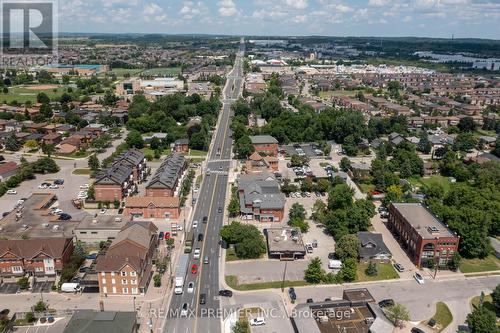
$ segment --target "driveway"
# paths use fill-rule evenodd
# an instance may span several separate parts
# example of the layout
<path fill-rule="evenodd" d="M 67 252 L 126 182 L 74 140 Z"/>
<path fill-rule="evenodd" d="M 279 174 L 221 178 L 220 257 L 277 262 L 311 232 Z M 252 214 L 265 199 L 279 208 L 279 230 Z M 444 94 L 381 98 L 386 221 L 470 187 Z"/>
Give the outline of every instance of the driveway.
<path fill-rule="evenodd" d="M 238 283 L 243 284 L 276 281 L 282 281 L 286 264 L 286 280 L 303 280 L 305 271 L 308 264 L 308 260 L 304 259 L 293 261 L 283 262 L 274 259 L 270 260 L 264 259 L 266 260 L 252 260 L 248 261 L 226 262 L 225 267 L 225 275 L 234 275 L 238 277 Z"/>

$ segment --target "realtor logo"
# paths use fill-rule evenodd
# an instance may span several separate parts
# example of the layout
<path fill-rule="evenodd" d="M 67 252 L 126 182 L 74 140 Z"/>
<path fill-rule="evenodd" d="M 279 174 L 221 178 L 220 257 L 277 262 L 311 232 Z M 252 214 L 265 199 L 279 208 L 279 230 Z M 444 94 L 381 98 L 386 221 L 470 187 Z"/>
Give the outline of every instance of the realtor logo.
<path fill-rule="evenodd" d="M 18 56 L 17 61 L 23 63 L 27 66 L 39 64 L 43 65 L 54 61 L 47 61 L 56 55 L 57 47 L 57 5 L 56 0 L 0 0 L 1 32 L 1 45 L 0 49 L 1 55 L 10 59 L 8 62 L 13 61 L 12 57 Z M 2 67 L 7 66 L 5 59 L 2 59 Z M 15 65 L 12 67 L 19 67 Z"/>

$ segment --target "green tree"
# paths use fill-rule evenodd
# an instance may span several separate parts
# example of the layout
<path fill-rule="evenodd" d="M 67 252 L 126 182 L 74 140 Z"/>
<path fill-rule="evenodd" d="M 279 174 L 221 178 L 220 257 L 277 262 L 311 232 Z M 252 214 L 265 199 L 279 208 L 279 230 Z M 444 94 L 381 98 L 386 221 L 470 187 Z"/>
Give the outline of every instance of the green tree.
<path fill-rule="evenodd" d="M 40 108 L 40 114 L 43 118 L 48 119 L 52 118 L 53 114 L 53 113 L 52 109 L 48 103 L 43 103 Z"/>
<path fill-rule="evenodd" d="M 365 274 L 368 276 L 376 276 L 378 273 L 377 267 L 375 263 L 369 262 L 369 263 L 366 269 L 365 270 Z"/>
<path fill-rule="evenodd" d="M 295 218 L 290 220 L 290 225 L 294 227 L 296 227 L 300 229 L 302 233 L 307 233 L 310 227 L 308 223 L 308 222 L 303 219 L 297 218 Z"/>
<path fill-rule="evenodd" d="M 47 304 L 40 300 L 35 304 L 34 309 L 35 312 L 42 312 L 47 310 L 48 309 Z"/>
<path fill-rule="evenodd" d="M 354 191 L 346 184 L 339 184 L 331 189 L 329 193 L 328 201 L 328 205 L 329 209 L 345 209 L 352 206 L 353 202 L 353 197 Z"/>
<path fill-rule="evenodd" d="M 491 295 L 492 299 L 492 302 L 495 308 L 495 309 L 500 310 L 500 284 L 496 286 Z"/>
<path fill-rule="evenodd" d="M 304 208 L 303 205 L 302 205 L 298 203 L 294 203 L 291 207 L 289 213 L 289 220 L 298 219 L 304 220 L 306 216 L 306 213 Z"/>
<path fill-rule="evenodd" d="M 20 144 L 17 139 L 13 134 L 6 139 L 5 145 L 5 149 L 9 150 L 10 151 L 17 151 L 21 148 L 21 144 Z"/>
<path fill-rule="evenodd" d="M 306 270 L 305 271 L 304 279 L 309 283 L 311 283 L 315 284 L 319 283 L 324 279 L 325 273 L 325 272 L 321 265 L 322 265 L 321 260 L 319 257 L 314 257 L 316 258 L 311 259 Z"/>
<path fill-rule="evenodd" d="M 161 275 L 159 274 L 155 274 L 153 277 L 154 287 L 161 287 Z"/>
<path fill-rule="evenodd" d="M 339 166 L 342 171 L 346 172 L 351 168 L 351 164 L 350 160 L 346 157 L 343 157 L 340 162 Z"/>
<path fill-rule="evenodd" d="M 500 332 L 496 324 L 496 317 L 495 313 L 494 313 L 483 306 L 479 306 L 473 310 L 467 317 L 466 322 L 467 323 L 471 333 L 495 333 Z"/>
<path fill-rule="evenodd" d="M 460 119 L 458 124 L 457 126 L 460 130 L 462 132 L 472 132 L 475 130 L 476 126 L 476 125 L 472 117 L 464 117 Z"/>
<path fill-rule="evenodd" d="M 56 151 L 55 145 L 51 144 L 42 144 L 41 148 L 42 152 L 50 158 L 52 154 Z"/>
<path fill-rule="evenodd" d="M 248 321 L 246 318 L 242 318 L 237 321 L 235 325 L 232 329 L 232 333 L 249 333 L 251 332 Z"/>
<path fill-rule="evenodd" d="M 253 237 L 249 237 L 244 239 L 240 242 L 235 244 L 235 252 L 238 258 L 245 259 L 256 259 L 260 257 L 266 250 L 265 242 L 264 241 L 264 237 L 260 234 Z"/>
<path fill-rule="evenodd" d="M 238 215 L 240 212 L 240 206 L 238 198 L 235 196 L 233 196 L 230 201 L 229 205 L 228 206 L 228 212 L 230 217 L 234 217 Z"/>
<path fill-rule="evenodd" d="M 141 135 L 138 131 L 133 130 L 129 132 L 125 140 L 125 141 L 130 148 L 136 148 L 140 149 L 144 147 L 144 141 Z"/>
<path fill-rule="evenodd" d="M 390 306 L 386 308 L 386 315 L 389 320 L 396 326 L 398 326 L 404 322 L 410 320 L 410 315 L 408 310 L 403 305 L 399 303 L 396 303 L 392 306 Z"/>
<path fill-rule="evenodd" d="M 24 146 L 30 150 L 34 150 L 38 148 L 38 142 L 35 140 L 27 140 L 24 145 Z"/>
<path fill-rule="evenodd" d="M 92 171 L 96 171 L 99 170 L 100 166 L 100 163 L 98 158 L 96 154 L 93 154 L 89 156 L 88 161 L 88 166 Z"/>
<path fill-rule="evenodd" d="M 21 290 L 25 290 L 28 289 L 29 285 L 29 281 L 27 277 L 23 277 L 18 279 L 17 283 Z"/>
<path fill-rule="evenodd" d="M 352 234 L 348 234 L 340 238 L 336 245 L 336 249 L 335 253 L 338 258 L 343 261 L 349 258 L 358 259 L 358 253 L 359 241 L 357 235 Z"/>
<path fill-rule="evenodd" d="M 355 280 L 357 276 L 357 259 L 351 258 L 346 258 L 342 263 L 342 267 L 338 274 L 340 280 L 344 282 L 351 282 Z"/>
<path fill-rule="evenodd" d="M 473 134 L 468 132 L 466 133 L 460 133 L 455 139 L 453 146 L 453 150 L 457 151 L 468 152 L 474 148 L 477 142 L 477 141 Z"/>

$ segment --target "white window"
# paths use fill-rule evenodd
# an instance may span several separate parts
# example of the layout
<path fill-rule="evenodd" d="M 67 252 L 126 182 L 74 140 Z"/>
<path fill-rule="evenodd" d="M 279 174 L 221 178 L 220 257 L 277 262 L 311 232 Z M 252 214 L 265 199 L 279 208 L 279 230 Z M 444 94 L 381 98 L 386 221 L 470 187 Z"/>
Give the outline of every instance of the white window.
<path fill-rule="evenodd" d="M 138 275 L 137 274 L 135 271 L 131 271 L 133 272 L 130 272 L 130 276 L 134 277 Z"/>
<path fill-rule="evenodd" d="M 107 293 L 107 287 L 103 287 L 103 293 Z"/>
<path fill-rule="evenodd" d="M 111 272 L 111 276 L 115 276 L 115 272 Z"/>
<path fill-rule="evenodd" d="M 105 272 L 103 270 L 101 273 L 102 276 L 105 276 Z"/>
<path fill-rule="evenodd" d="M 15 273 L 22 273 L 23 271 L 22 267 L 20 266 L 12 266 L 12 272 Z"/>
<path fill-rule="evenodd" d="M 127 272 L 123 271 L 121 271 L 121 276 L 123 277 L 127 276 Z"/>
<path fill-rule="evenodd" d="M 131 282 L 132 285 L 137 285 L 137 280 L 136 279 L 132 279 Z"/>
<path fill-rule="evenodd" d="M 43 267 L 35 267 L 35 272 L 43 272 L 44 271 Z"/>
<path fill-rule="evenodd" d="M 138 292 L 137 288 L 131 288 L 131 293 L 133 294 L 137 294 Z"/>
<path fill-rule="evenodd" d="M 127 285 L 128 283 L 129 282 L 125 279 L 121 279 L 123 280 L 121 281 L 123 285 Z"/>
<path fill-rule="evenodd" d="M 117 283 L 116 282 L 115 279 L 112 279 L 111 282 L 113 284 Z"/>
<path fill-rule="evenodd" d="M 128 294 L 128 288 L 124 287 L 123 289 L 122 287 L 122 291 L 124 294 Z"/>
<path fill-rule="evenodd" d="M 112 289 L 112 293 L 114 293 L 115 295 L 116 291 L 116 287 L 113 287 Z"/>
<path fill-rule="evenodd" d="M 102 284 L 106 284 L 106 280 L 104 277 L 102 280 Z"/>

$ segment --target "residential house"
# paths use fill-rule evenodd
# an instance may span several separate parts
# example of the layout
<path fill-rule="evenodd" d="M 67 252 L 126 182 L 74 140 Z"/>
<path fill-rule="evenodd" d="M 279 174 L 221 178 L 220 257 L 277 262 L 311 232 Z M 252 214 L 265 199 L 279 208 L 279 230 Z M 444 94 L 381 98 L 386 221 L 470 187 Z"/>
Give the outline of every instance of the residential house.
<path fill-rule="evenodd" d="M 2 163 L 0 165 L 0 181 L 4 181 L 11 176 L 16 174 L 20 168 L 20 167 L 17 163 L 13 161 L 8 161 L 10 162 Z"/>
<path fill-rule="evenodd" d="M 392 255 L 390 251 L 383 241 L 382 234 L 378 233 L 374 233 L 368 232 L 362 231 L 364 232 L 358 232 L 359 245 L 358 249 L 360 262 L 367 263 L 371 262 L 376 263 L 388 263 L 391 261 Z"/>
<path fill-rule="evenodd" d="M 247 173 L 256 172 L 268 171 L 273 172 L 278 171 L 278 158 L 273 156 L 262 156 L 257 152 L 255 152 L 251 155 L 250 155 L 245 163 Z"/>
<path fill-rule="evenodd" d="M 172 155 L 166 157 L 149 182 L 146 186 L 146 196 L 151 197 L 170 197 L 179 192 L 177 190 L 180 185 L 180 181 L 187 166 L 186 160 L 184 156 L 174 152 Z"/>
<path fill-rule="evenodd" d="M 173 151 L 179 153 L 185 153 L 189 152 L 189 139 L 179 139 L 174 142 L 174 146 Z"/>
<path fill-rule="evenodd" d="M 72 238 L 55 237 L 49 238 L 14 239 L 10 240 L 0 240 L 0 277 L 20 277 L 25 275 L 53 277 L 60 273 L 63 268 L 69 261 L 74 249 Z"/>
<path fill-rule="evenodd" d="M 255 151 L 261 154 L 273 156 L 277 157 L 278 155 L 278 141 L 273 137 L 269 135 L 258 135 L 256 136 L 250 136 L 250 138 L 251 142 L 255 149 Z"/>
<path fill-rule="evenodd" d="M 56 145 L 60 143 L 62 138 L 61 134 L 60 134 L 56 132 L 52 132 L 54 133 L 50 133 L 43 136 L 42 141 L 44 144 L 49 145 Z"/>
<path fill-rule="evenodd" d="M 127 197 L 125 200 L 125 207 L 123 213 L 124 216 L 135 218 L 150 218 L 173 219 L 178 219 L 180 214 L 180 201 L 179 197 Z"/>
<path fill-rule="evenodd" d="M 151 222 L 131 222 L 126 224 L 116 237 L 107 250 L 106 253 L 97 257 L 95 269 L 97 273 L 100 293 L 102 296 L 115 295 L 145 295 L 153 273 L 152 264 L 158 243 L 157 227 Z"/>
<path fill-rule="evenodd" d="M 370 176 L 371 169 L 371 165 L 366 163 L 352 163 L 348 172 L 349 176 L 356 180 L 365 180 L 369 178 Z"/>

